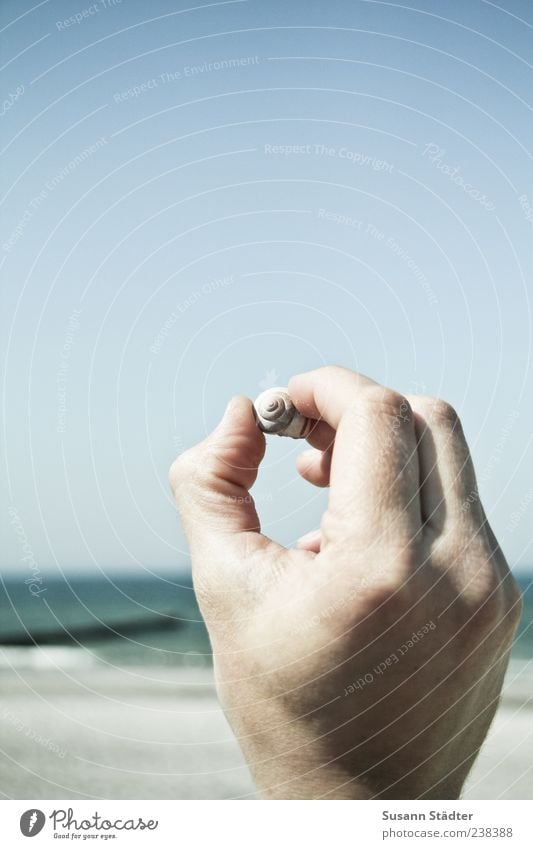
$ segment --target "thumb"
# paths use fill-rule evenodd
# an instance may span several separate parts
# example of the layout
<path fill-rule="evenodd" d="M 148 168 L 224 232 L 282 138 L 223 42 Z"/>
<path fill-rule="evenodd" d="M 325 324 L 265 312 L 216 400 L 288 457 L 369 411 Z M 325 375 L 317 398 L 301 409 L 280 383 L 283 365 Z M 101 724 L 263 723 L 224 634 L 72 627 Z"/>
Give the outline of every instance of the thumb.
<path fill-rule="evenodd" d="M 275 544 L 260 534 L 260 522 L 249 490 L 256 479 L 259 465 L 265 453 L 265 438 L 256 423 L 251 401 L 244 396 L 235 396 L 229 403 L 221 421 L 212 433 L 204 440 L 178 457 L 171 467 L 170 480 L 193 559 L 201 560 L 209 554 L 209 560 L 234 559 L 259 548 Z"/>

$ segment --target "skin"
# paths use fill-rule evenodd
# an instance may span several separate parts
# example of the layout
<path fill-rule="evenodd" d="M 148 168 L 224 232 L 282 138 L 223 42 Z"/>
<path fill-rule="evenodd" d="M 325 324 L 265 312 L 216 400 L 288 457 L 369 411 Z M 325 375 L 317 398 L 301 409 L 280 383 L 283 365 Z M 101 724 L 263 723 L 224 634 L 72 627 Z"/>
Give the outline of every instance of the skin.
<path fill-rule="evenodd" d="M 443 401 L 421 396 L 405 397 L 353 371 L 329 366 L 291 378 L 288 391 L 300 412 L 318 421 L 308 439 L 312 447 L 298 458 L 299 473 L 315 486 L 329 486 L 329 502 L 319 529 L 307 535 L 291 550 L 263 535 L 250 491 L 265 451 L 265 439 L 255 423 L 250 400 L 240 396 L 232 399 L 220 424 L 209 437 L 180 456 L 171 467 L 170 479 L 191 551 L 195 588 L 211 638 L 218 695 L 250 767 L 261 797 L 286 799 L 457 798 L 494 716 L 521 607 L 520 593 L 485 516 L 478 494 L 472 462 L 457 413 Z"/>

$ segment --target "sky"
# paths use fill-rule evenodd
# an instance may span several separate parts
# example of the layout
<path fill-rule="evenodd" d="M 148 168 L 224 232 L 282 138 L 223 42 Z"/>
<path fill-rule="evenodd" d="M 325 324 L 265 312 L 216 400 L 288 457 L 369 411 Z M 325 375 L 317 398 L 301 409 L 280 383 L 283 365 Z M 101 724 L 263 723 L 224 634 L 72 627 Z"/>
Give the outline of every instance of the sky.
<path fill-rule="evenodd" d="M 270 385 L 285 385 L 292 374 L 331 363 L 352 367 L 397 390 L 444 397 L 458 409 L 471 448 L 486 511 L 511 565 L 520 571 L 533 563 L 531 532 L 533 513 L 531 317 L 533 240 L 533 7 L 526 0 L 447 2 L 233 0 L 227 2 L 104 0 L 72 2 L 3 0 L 0 6 L 2 48 L 0 304 L 0 342 L 2 373 L 1 566 L 22 574 L 131 571 L 159 574 L 188 565 L 187 549 L 168 487 L 167 469 L 176 454 L 203 438 L 217 422 L 229 397 L 239 392 L 253 397 Z M 265 533 L 288 545 L 318 524 L 327 496 L 300 479 L 294 465 L 301 443 L 271 438 L 254 492 Z"/>

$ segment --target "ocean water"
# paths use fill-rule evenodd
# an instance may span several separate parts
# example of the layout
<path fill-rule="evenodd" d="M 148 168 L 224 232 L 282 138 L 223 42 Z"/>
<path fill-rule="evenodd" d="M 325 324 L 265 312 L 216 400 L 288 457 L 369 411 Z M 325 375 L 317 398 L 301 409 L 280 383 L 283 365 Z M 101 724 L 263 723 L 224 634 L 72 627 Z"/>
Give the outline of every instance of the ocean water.
<path fill-rule="evenodd" d="M 24 653 L 39 657 L 35 647 L 78 649 L 77 655 L 89 662 L 105 661 L 122 665 L 142 664 L 203 666 L 211 663 L 210 643 L 195 598 L 190 575 L 185 573 L 176 578 L 126 576 L 114 577 L 80 577 L 58 578 L 30 584 L 23 578 L 11 574 L 0 581 L 0 648 L 7 663 L 15 656 L 20 659 Z M 513 651 L 514 659 L 533 659 L 533 571 L 518 578 L 524 596 L 524 608 Z"/>
<path fill-rule="evenodd" d="M 6 648 L 11 657 L 15 648 L 19 659 L 24 648 L 36 650 L 34 646 L 76 648 L 84 652 L 86 661 L 104 660 L 122 664 L 173 664 L 206 665 L 211 663 L 211 652 L 207 633 L 196 602 L 189 573 L 172 578 L 131 576 L 107 577 L 80 576 L 54 579 L 31 584 L 10 575 L 0 583 L 0 648 Z"/>

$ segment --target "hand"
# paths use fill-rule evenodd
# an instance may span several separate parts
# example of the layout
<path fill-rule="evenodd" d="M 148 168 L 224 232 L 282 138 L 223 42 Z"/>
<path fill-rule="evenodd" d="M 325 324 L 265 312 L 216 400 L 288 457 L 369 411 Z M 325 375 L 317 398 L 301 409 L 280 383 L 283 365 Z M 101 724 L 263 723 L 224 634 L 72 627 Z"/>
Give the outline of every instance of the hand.
<path fill-rule="evenodd" d="M 319 531 L 305 537 L 296 549 L 287 549 L 263 535 L 250 493 L 266 444 L 254 420 L 251 402 L 239 396 L 231 401 L 219 426 L 207 439 L 175 460 L 170 479 L 191 549 L 195 587 L 211 639 L 219 697 L 264 798 L 457 798 L 493 718 L 520 609 L 520 594 L 479 502 L 471 459 L 457 415 L 444 401 L 415 396 L 406 398 L 348 370 L 332 366 L 293 377 L 288 389 L 299 411 L 318 421 L 308 439 L 314 450 L 299 457 L 299 471 L 311 484 L 330 487 L 329 502 Z"/>

